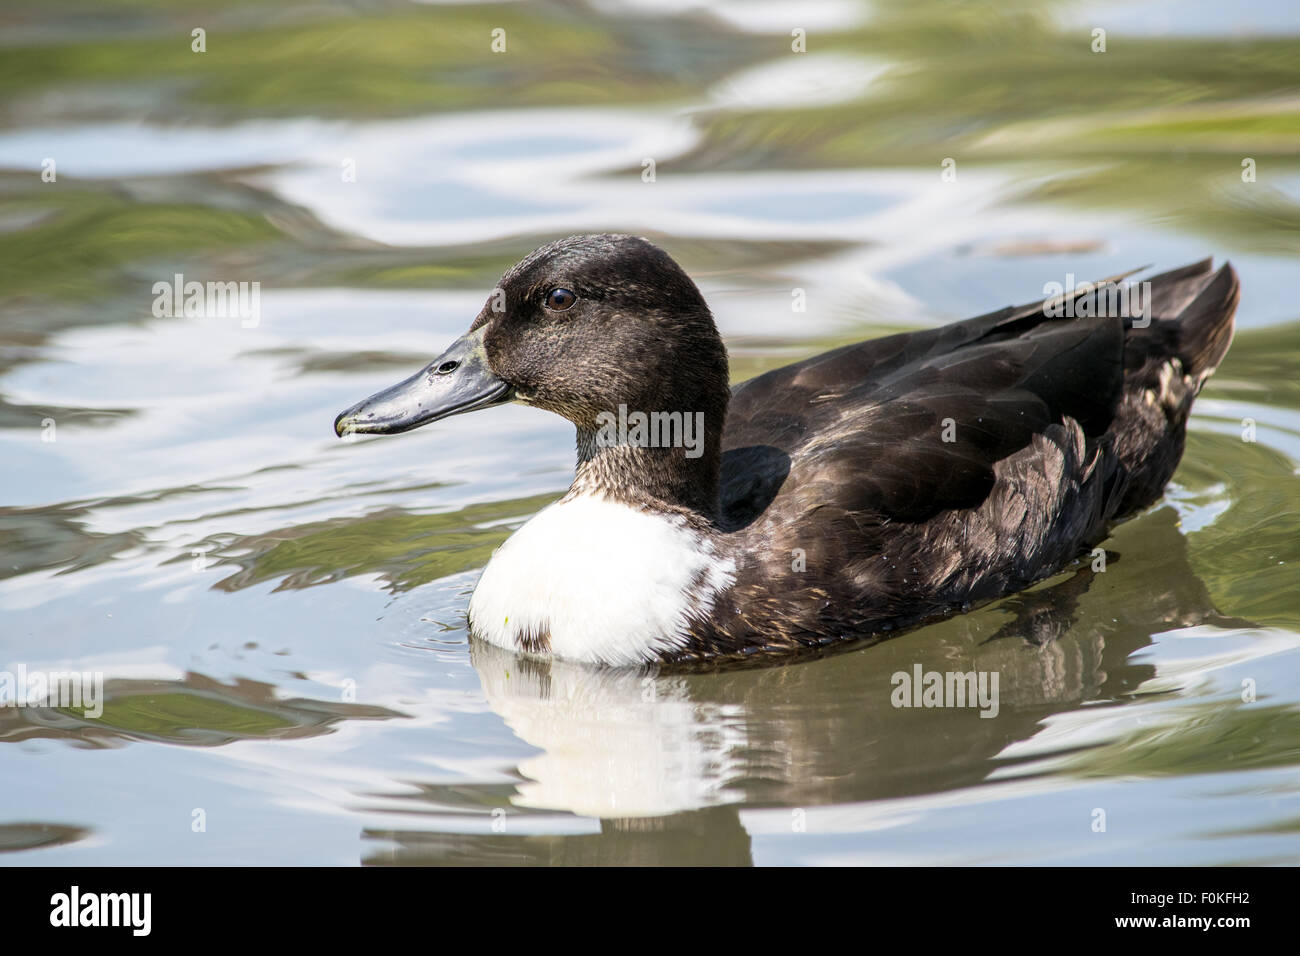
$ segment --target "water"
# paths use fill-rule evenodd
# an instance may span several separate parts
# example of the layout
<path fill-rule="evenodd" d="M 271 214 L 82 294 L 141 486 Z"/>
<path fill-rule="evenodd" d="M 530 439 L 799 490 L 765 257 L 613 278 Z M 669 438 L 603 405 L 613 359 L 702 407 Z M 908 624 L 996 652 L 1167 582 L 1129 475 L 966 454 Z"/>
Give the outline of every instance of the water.
<path fill-rule="evenodd" d="M 1285 2 L 1240 11 L 1195 1 L 1130 5 L 811 4 L 793 25 L 780 4 L 724 5 L 714 18 L 688 3 L 373 5 L 361 16 L 326 3 L 275 16 L 238 2 L 181 15 L 162 3 L 16 3 L 6 8 L 0 95 L 0 667 L 103 672 L 107 699 L 98 719 L 72 707 L 0 708 L 0 861 L 8 863 L 1293 863 L 1300 859 L 1300 316 L 1291 293 L 1300 255 L 1300 16 Z M 680 676 L 536 664 L 469 641 L 463 616 L 478 570 L 509 531 L 565 489 L 572 471 L 572 429 L 547 414 L 511 405 L 395 438 L 337 442 L 330 425 L 338 410 L 417 368 L 466 328 L 502 269 L 547 238 L 608 229 L 653 235 L 699 280 L 728 342 L 736 379 L 836 344 L 1033 300 L 1045 282 L 1227 256 L 1243 280 L 1237 342 L 1196 406 L 1186 457 L 1165 500 L 1114 533 L 1104 574 L 1085 567 L 979 611 L 881 644 L 785 667 Z M 998 672 L 1000 711 L 893 708 L 891 675 L 915 668 Z M 259 319 L 155 317 L 152 286 L 185 278 L 261 282 Z M 189 20 L 206 26 L 207 53 L 190 48 Z M 789 51 L 794 26 L 807 29 L 807 54 Z M 506 29 L 507 53 L 489 52 L 492 28 Z M 1095 27 L 1107 29 L 1107 52 L 1090 51 Z"/>

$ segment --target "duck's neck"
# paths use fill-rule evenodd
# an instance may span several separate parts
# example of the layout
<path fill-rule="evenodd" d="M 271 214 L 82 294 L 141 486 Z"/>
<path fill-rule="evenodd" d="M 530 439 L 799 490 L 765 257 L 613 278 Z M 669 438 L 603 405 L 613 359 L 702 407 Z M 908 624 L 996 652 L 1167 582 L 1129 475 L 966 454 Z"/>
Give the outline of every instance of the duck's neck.
<path fill-rule="evenodd" d="M 577 473 L 568 494 L 600 495 L 627 503 L 674 512 L 689 512 L 703 523 L 715 524 L 718 513 L 719 476 L 722 415 L 688 414 L 682 417 L 680 430 L 663 429 L 648 441 L 629 430 L 628 441 L 611 443 L 609 430 L 579 428 L 577 435 Z M 676 440 L 668 442 L 654 441 L 666 435 L 676 436 Z"/>

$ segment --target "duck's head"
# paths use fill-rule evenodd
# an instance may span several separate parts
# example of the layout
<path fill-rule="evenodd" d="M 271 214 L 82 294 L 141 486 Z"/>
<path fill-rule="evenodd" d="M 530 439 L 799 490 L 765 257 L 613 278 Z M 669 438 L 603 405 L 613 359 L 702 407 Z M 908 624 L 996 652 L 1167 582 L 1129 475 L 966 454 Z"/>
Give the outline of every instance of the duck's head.
<path fill-rule="evenodd" d="M 715 445 L 721 431 L 729 393 L 726 352 L 706 303 L 692 280 L 665 252 L 643 238 L 620 235 L 578 235 L 542 246 L 506 272 L 466 334 L 415 375 L 352 406 L 335 419 L 335 433 L 397 434 L 452 415 L 514 401 L 553 411 L 577 425 L 580 444 L 619 411 L 701 413 Z M 654 468 L 682 455 L 679 447 L 640 463 Z M 716 446 L 706 456 L 716 460 Z"/>

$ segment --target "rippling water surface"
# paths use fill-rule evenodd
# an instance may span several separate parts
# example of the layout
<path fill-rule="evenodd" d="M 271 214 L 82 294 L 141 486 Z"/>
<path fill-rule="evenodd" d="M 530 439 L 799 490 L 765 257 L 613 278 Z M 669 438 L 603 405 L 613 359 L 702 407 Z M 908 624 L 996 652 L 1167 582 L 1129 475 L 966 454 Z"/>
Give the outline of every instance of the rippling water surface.
<path fill-rule="evenodd" d="M 1292 863 L 1300 861 L 1300 378 L 1300 15 L 1290 3 L 956 4 L 929 2 L 721 4 L 712 15 L 690 2 L 301 5 L 13 0 L 0 18 L 0 668 L 102 672 L 106 698 L 99 718 L 72 707 L 0 707 L 0 862 L 13 863 Z M 730 347 L 735 379 L 842 342 L 951 320 L 1040 296 L 1044 283 L 1227 256 L 1242 275 L 1237 342 L 1196 406 L 1186 456 L 1165 500 L 1114 533 L 1104 574 L 1085 566 L 980 611 L 870 647 L 785 667 L 675 676 L 534 663 L 470 641 L 464 627 L 468 593 L 494 546 L 567 486 L 574 458 L 570 425 L 514 405 L 392 439 L 334 440 L 333 414 L 426 362 L 466 327 L 504 267 L 550 237 L 601 230 L 635 231 L 660 241 L 701 284 Z M 999 673 L 1000 711 L 893 708 L 891 674 L 915 669 Z M 154 317 L 154 282 L 186 279 L 260 282 L 260 319 Z M 193 27 L 206 29 L 206 53 L 191 51 Z M 793 28 L 805 29 L 807 53 L 791 52 Z M 492 29 L 505 29 L 506 52 L 490 51 Z"/>

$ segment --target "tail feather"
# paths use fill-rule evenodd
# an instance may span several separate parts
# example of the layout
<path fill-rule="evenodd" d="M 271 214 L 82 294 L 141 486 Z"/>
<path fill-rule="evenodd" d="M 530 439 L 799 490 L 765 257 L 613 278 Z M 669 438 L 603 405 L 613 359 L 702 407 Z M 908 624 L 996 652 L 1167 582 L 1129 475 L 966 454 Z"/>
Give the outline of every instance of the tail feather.
<path fill-rule="evenodd" d="M 1233 318 L 1239 298 L 1239 279 L 1231 265 L 1227 262 L 1216 271 L 1211 271 L 1211 259 L 1206 260 L 1154 277 L 1151 281 L 1151 314 L 1154 326 L 1168 337 L 1171 351 L 1181 362 L 1184 373 L 1192 378 L 1198 389 L 1215 370 L 1230 347 L 1234 330 Z"/>
<path fill-rule="evenodd" d="M 1229 263 L 1213 271 L 1209 259 L 1151 278 L 1149 324 L 1126 322 L 1124 391 L 1110 439 L 1123 475 L 1116 482 L 1116 516 L 1124 516 L 1158 500 L 1181 458 L 1185 443 L 1187 422 L 1193 400 L 1226 353 L 1233 337 L 1233 318 L 1239 296 L 1239 278 Z"/>

